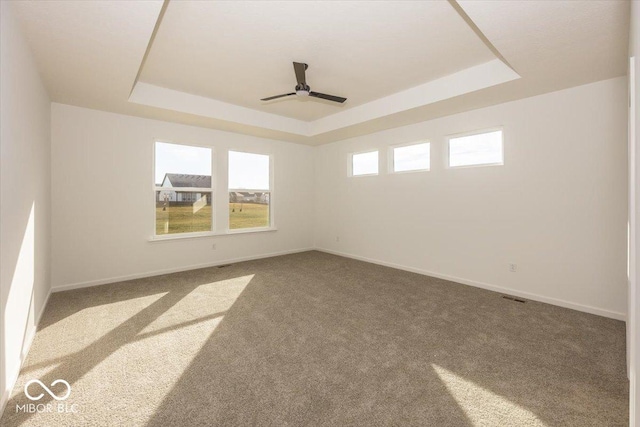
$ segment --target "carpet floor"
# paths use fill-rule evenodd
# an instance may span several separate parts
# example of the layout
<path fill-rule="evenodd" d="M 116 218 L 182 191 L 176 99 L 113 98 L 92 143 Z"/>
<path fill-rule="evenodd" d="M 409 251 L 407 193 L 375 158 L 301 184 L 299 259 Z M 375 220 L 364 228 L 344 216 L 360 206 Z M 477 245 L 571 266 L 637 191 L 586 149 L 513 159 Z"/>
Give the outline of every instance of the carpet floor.
<path fill-rule="evenodd" d="M 1 426 L 392 426 L 628 426 L 628 384 L 625 372 L 625 323 L 533 301 L 522 303 L 502 298 L 500 294 L 429 277 L 313 251 L 296 254 L 52 294 L 17 384 L 0 421 Z M 39 383 L 31 383 L 27 389 L 36 402 L 25 397 L 24 385 L 37 378 L 59 399 L 69 390 L 58 378 L 68 382 L 72 390 L 66 400 L 55 400 Z M 40 410 L 30 411 L 28 404 L 40 405 Z"/>

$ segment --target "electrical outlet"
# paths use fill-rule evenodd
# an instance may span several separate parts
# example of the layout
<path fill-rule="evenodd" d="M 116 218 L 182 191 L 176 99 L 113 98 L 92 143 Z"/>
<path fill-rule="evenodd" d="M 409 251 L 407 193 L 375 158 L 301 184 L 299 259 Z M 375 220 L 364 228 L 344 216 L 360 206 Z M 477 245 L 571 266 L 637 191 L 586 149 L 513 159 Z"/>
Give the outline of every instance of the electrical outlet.
<path fill-rule="evenodd" d="M 212 250 L 216 250 L 217 248 L 216 243 L 213 243 L 212 246 Z"/>
<path fill-rule="evenodd" d="M 517 270 L 517 264 L 513 263 L 510 263 L 508 266 L 509 271 L 512 272 L 516 272 Z"/>
<path fill-rule="evenodd" d="M 336 236 L 335 240 L 336 242 L 340 242 L 340 237 L 338 236 Z"/>

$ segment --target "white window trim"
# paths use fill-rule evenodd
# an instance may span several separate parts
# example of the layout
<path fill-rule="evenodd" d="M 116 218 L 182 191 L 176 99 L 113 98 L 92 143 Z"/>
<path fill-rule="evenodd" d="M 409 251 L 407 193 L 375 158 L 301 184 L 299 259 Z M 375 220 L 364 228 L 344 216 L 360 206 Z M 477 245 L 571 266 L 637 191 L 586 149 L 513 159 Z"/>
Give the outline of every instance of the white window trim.
<path fill-rule="evenodd" d="M 277 231 L 277 228 L 273 227 L 261 227 L 259 228 L 255 228 L 232 230 L 217 232 L 205 232 L 183 233 L 154 236 L 148 238 L 148 242 L 159 242 L 177 240 L 212 237 L 219 237 L 240 234 L 246 234 L 268 232 Z"/>
<path fill-rule="evenodd" d="M 269 223 L 269 227 L 259 227 L 236 229 L 230 229 L 229 224 L 229 214 L 226 215 L 226 226 L 224 234 L 239 234 L 255 232 L 272 231 L 276 231 L 277 229 L 275 222 L 275 211 L 273 202 L 275 193 L 274 166 L 274 156 L 271 152 L 238 150 L 232 149 L 227 149 L 227 189 L 225 201 L 227 212 L 228 210 L 228 202 L 229 192 L 234 191 L 265 192 L 264 189 L 257 190 L 253 189 L 233 189 L 229 187 L 228 177 L 229 173 L 229 153 L 231 151 L 240 153 L 264 155 L 269 157 Z"/>
<path fill-rule="evenodd" d="M 367 177 L 378 176 L 380 173 L 380 149 L 370 149 L 368 150 L 348 153 L 347 160 L 348 160 L 347 171 L 347 176 L 355 178 L 363 177 Z M 374 152 L 378 152 L 378 172 L 374 173 L 353 175 L 353 156 L 363 154 L 371 153 Z"/>
<path fill-rule="evenodd" d="M 194 143 L 175 142 L 166 139 L 154 138 L 151 143 L 152 159 L 152 181 L 153 185 L 152 200 L 152 211 L 153 213 L 151 225 L 151 236 L 150 241 L 161 240 L 171 240 L 177 238 L 186 238 L 213 235 L 216 233 L 216 223 L 215 216 L 217 199 L 215 190 L 217 183 L 215 169 L 216 159 L 216 152 L 215 148 L 209 145 Z M 179 233 L 160 235 L 156 235 L 156 192 L 168 189 L 183 188 L 181 187 L 160 187 L 156 186 L 155 172 L 156 166 L 156 143 L 161 143 L 210 149 L 211 151 L 211 188 L 189 188 L 185 191 L 192 192 L 211 192 L 211 231 L 203 232 Z"/>
<path fill-rule="evenodd" d="M 501 125 L 496 127 L 488 128 L 449 135 L 445 137 L 446 143 L 446 162 L 445 164 L 447 169 L 456 169 L 473 168 L 493 166 L 503 166 L 505 163 L 505 143 L 504 145 L 505 134 L 504 129 Z M 500 162 L 476 164 L 477 165 L 470 165 L 450 166 L 450 140 L 456 138 L 468 136 L 478 135 L 486 133 L 496 132 L 497 131 L 501 131 L 501 147 L 502 161 Z"/>
<path fill-rule="evenodd" d="M 388 156 L 387 154 L 388 162 L 388 173 L 393 174 L 405 174 L 412 173 L 429 172 L 431 169 L 431 140 L 423 140 L 421 141 L 415 141 L 407 143 L 392 145 L 388 147 Z M 423 144 L 429 144 L 429 168 L 414 169 L 405 171 L 395 171 L 394 168 L 394 149 L 416 145 L 420 145 Z"/>
<path fill-rule="evenodd" d="M 270 157 L 270 203 L 269 207 L 270 219 L 270 226 L 240 229 L 229 229 L 228 214 L 226 215 L 227 221 L 224 229 L 219 230 L 216 220 L 216 214 L 220 204 L 225 205 L 221 208 L 226 212 L 228 208 L 228 188 L 224 200 L 217 200 L 218 187 L 226 182 L 228 187 L 228 180 L 219 180 L 216 166 L 218 158 L 216 148 L 208 144 L 176 142 L 163 138 L 152 138 L 151 144 L 152 162 L 152 193 L 150 210 L 153 214 L 150 228 L 151 233 L 147 241 L 152 243 L 178 240 L 247 234 L 278 231 L 274 219 L 275 210 L 273 205 L 274 195 L 274 156 L 272 152 L 252 151 L 226 149 L 227 155 L 227 167 L 226 171 L 228 174 L 228 152 L 231 151 L 265 155 Z M 212 230 L 205 232 L 190 232 L 161 235 L 156 235 L 156 191 L 171 187 L 157 187 L 155 180 L 155 147 L 157 142 L 178 145 L 206 148 L 212 150 L 211 168 L 212 172 L 211 181 L 212 188 L 189 188 L 189 191 L 211 192 L 212 202 Z M 264 190 L 246 190 L 241 191 L 266 191 Z"/>

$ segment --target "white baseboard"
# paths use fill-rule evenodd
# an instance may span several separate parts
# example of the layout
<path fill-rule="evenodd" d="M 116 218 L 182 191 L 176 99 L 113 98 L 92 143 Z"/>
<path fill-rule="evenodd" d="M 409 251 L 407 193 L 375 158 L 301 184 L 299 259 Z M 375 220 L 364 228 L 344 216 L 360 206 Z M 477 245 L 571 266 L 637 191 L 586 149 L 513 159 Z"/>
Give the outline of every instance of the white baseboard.
<path fill-rule="evenodd" d="M 315 250 L 362 261 L 438 278 L 501 293 L 507 294 L 554 305 L 601 316 L 618 320 L 626 321 L 626 314 L 591 306 L 504 287 L 487 283 L 416 268 L 338 251 L 322 248 L 309 247 L 292 250 L 269 253 L 253 256 L 234 258 L 207 263 L 167 269 L 97 280 L 52 287 L 51 292 L 57 292 L 112 283 L 185 271 L 227 264 L 285 255 Z"/>
<path fill-rule="evenodd" d="M 304 252 L 314 250 L 314 248 L 301 248 L 299 249 L 276 252 L 244 257 L 235 258 L 223 260 L 218 260 L 213 262 L 166 269 L 128 275 L 96 280 L 57 286 L 52 288 L 52 292 L 58 292 L 119 282 L 180 272 L 185 271 L 218 266 L 221 265 L 241 262 L 291 254 Z"/>
<path fill-rule="evenodd" d="M 118 282 L 209 267 L 240 262 L 260 259 L 315 250 L 335 255 L 411 272 L 451 281 L 492 291 L 507 294 L 524 298 L 619 320 L 626 320 L 626 314 L 604 309 L 512 289 L 486 283 L 438 273 L 421 269 L 378 260 L 347 253 L 323 248 L 300 248 L 302 249 L 291 250 L 223 260 L 207 263 L 154 271 L 110 278 L 58 286 L 50 289 L 44 302 L 36 316 L 35 327 L 27 334 L 20 359 L 20 366 L 17 371 L 7 375 L 8 381 L 8 388 L 2 391 L 0 398 L 0 417 L 4 411 L 35 336 L 39 324 L 52 292 L 57 292 Z"/>
<path fill-rule="evenodd" d="M 545 303 L 601 316 L 618 320 L 626 321 L 626 314 L 581 304 L 559 299 L 503 287 L 486 283 L 425 270 L 369 258 L 333 250 L 321 248 L 315 248 L 315 250 L 335 255 L 402 270 L 442 279 L 488 290 L 496 292 L 515 296 L 531 300 Z"/>
<path fill-rule="evenodd" d="M 49 289 L 48 293 L 39 311 L 35 317 L 35 325 L 28 333 L 22 347 L 22 351 L 20 357 L 20 362 L 17 370 L 11 373 L 6 373 L 7 383 L 7 389 L 2 390 L 2 394 L 0 397 L 0 418 L 2 416 L 19 375 L 34 339 L 40 323 L 40 321 L 45 310 L 53 290 Z"/>

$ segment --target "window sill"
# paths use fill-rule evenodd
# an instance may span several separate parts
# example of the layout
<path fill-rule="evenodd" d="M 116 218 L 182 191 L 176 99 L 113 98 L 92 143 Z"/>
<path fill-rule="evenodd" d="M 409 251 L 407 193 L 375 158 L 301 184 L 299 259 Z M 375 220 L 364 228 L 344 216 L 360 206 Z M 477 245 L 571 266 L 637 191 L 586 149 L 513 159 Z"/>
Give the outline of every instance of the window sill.
<path fill-rule="evenodd" d="M 478 168 L 485 167 L 500 166 L 504 166 L 504 162 L 497 162 L 495 163 L 487 163 L 477 164 L 465 165 L 451 166 L 447 166 L 447 169 L 463 169 Z"/>
<path fill-rule="evenodd" d="M 399 171 L 392 171 L 394 170 L 389 171 L 389 174 L 392 175 L 411 174 L 414 173 L 419 173 L 430 172 L 430 169 L 428 168 L 426 169 L 418 169 Z"/>
<path fill-rule="evenodd" d="M 228 230 L 224 232 L 189 233 L 185 233 L 159 236 L 153 236 L 148 239 L 149 242 L 158 242 L 178 240 L 212 237 L 217 237 L 233 235 L 258 233 L 278 231 L 276 227 L 265 227 L 263 228 L 240 229 L 236 230 Z"/>
<path fill-rule="evenodd" d="M 347 175 L 351 178 L 370 177 L 378 176 L 380 174 L 378 173 L 368 173 L 366 174 L 361 174 L 355 175 L 353 174 Z"/>

